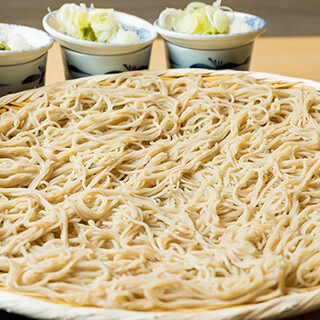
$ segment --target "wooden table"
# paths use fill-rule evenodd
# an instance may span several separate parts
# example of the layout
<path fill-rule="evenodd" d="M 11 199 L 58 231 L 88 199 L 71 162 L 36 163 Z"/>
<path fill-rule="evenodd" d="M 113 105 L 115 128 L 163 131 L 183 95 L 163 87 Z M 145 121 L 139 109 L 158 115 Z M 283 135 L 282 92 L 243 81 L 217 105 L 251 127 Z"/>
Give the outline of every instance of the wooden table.
<path fill-rule="evenodd" d="M 320 36 L 312 37 L 261 37 L 256 40 L 253 53 L 250 70 L 254 71 L 274 73 L 290 76 L 310 79 L 320 81 Z M 59 45 L 55 43 L 53 47 L 49 50 L 46 78 L 46 84 L 50 84 L 55 82 L 64 80 L 64 74 Z M 150 65 L 150 70 L 162 70 L 167 68 L 166 54 L 165 47 L 163 40 L 158 39 L 154 42 L 151 54 Z"/>
<path fill-rule="evenodd" d="M 320 36 L 318 37 L 281 37 L 277 38 L 271 37 L 260 38 L 256 41 L 250 70 L 255 71 L 275 73 L 291 76 L 305 78 L 320 81 Z M 55 82 L 64 80 L 64 73 L 59 45 L 56 42 L 49 52 L 46 79 L 46 84 L 50 84 Z M 152 49 L 150 65 L 150 69 L 155 70 L 162 70 L 167 68 L 164 42 L 159 39 L 155 41 Z M 320 320 L 320 310 L 288 319 L 285 320 Z M 26 318 L 8 314 L 4 312 L 0 312 L 0 318 L 8 320 L 26 320 Z"/>

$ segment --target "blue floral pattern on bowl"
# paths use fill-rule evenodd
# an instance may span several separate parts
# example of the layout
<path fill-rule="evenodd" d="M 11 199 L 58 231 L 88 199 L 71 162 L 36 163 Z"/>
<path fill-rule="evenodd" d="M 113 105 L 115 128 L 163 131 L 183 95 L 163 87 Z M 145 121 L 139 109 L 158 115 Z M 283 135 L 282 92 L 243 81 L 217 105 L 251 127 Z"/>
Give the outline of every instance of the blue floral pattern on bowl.
<path fill-rule="evenodd" d="M 36 86 L 40 86 L 44 85 L 45 71 L 46 70 L 45 66 L 38 66 L 38 68 L 40 73 L 34 73 L 24 78 L 21 82 L 22 85 L 27 85 L 31 84 L 35 87 Z M 11 85 L 10 83 L 0 83 L 0 87 L 7 87 Z M 8 91 L 8 93 L 11 93 L 13 91 Z M 34 83 L 35 82 L 37 83 Z"/>
<path fill-rule="evenodd" d="M 45 76 L 47 54 L 45 54 L 38 58 L 38 59 L 21 64 L 5 66 L 0 66 L 0 77 L 1 81 L 0 86 L 0 96 L 24 90 L 35 88 L 43 85 Z"/>
<path fill-rule="evenodd" d="M 143 28 L 137 28 L 133 26 L 129 27 L 135 32 L 136 32 L 140 39 L 141 42 L 146 41 L 151 38 L 152 35 L 151 34 L 147 29 Z"/>
<path fill-rule="evenodd" d="M 257 30 L 262 29 L 266 27 L 266 22 L 262 19 L 258 17 L 254 16 L 244 16 L 244 21 L 249 25 L 255 30 Z"/>
<path fill-rule="evenodd" d="M 249 64 L 251 59 L 251 55 L 244 60 L 244 61 L 239 63 L 235 62 L 224 62 L 223 60 L 219 60 L 208 58 L 209 63 L 208 64 L 199 62 L 200 63 L 195 63 L 190 65 L 189 68 L 196 68 L 211 69 L 215 70 L 232 69 L 242 70 L 243 66 L 245 71 L 246 70 L 245 66 Z M 171 59 L 170 58 L 170 63 L 172 67 L 177 68 L 181 68 L 181 66 L 176 62 Z"/>
<path fill-rule="evenodd" d="M 62 54 L 64 61 L 66 78 L 69 79 L 101 74 L 118 73 L 126 71 L 143 70 L 148 69 L 149 59 L 150 59 L 151 45 L 149 45 L 141 50 L 120 55 L 94 55 L 77 52 L 64 47 L 62 47 Z"/>
<path fill-rule="evenodd" d="M 228 69 L 233 69 L 245 71 L 249 69 L 250 62 L 252 53 L 253 43 L 250 43 L 240 47 L 227 49 L 207 50 L 200 50 L 178 46 L 172 43 L 167 42 L 168 55 L 171 68 L 201 68 L 217 70 Z"/>
<path fill-rule="evenodd" d="M 45 66 L 39 66 L 38 68 L 40 72 L 40 73 L 33 74 L 25 78 L 21 83 L 23 84 L 27 84 L 32 83 L 38 80 L 38 85 L 42 85 L 44 84 L 45 68 L 46 70 Z"/>

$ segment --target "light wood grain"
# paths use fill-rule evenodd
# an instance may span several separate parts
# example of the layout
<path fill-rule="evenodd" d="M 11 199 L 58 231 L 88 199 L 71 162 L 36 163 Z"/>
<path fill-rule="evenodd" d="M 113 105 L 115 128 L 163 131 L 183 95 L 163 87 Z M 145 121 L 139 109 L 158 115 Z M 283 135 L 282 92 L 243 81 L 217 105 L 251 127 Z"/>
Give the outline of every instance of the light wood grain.
<path fill-rule="evenodd" d="M 64 69 L 63 61 L 61 51 L 59 44 L 56 41 L 50 50 L 49 50 L 48 54 L 45 79 L 45 84 L 50 84 L 61 81 L 65 80 Z"/>
<path fill-rule="evenodd" d="M 320 81 L 320 36 L 316 37 L 262 37 L 257 39 L 255 43 L 250 70 L 254 71 L 274 73 L 295 77 L 297 77 Z M 46 77 L 46 84 L 49 84 L 64 80 L 64 72 L 59 44 L 55 43 L 53 47 L 49 50 Z M 152 70 L 163 70 L 167 68 L 166 48 L 163 39 L 157 39 L 154 43 L 152 49 L 149 68 Z"/>
<path fill-rule="evenodd" d="M 263 38 L 258 38 L 255 43 L 251 65 L 251 70 L 265 72 L 276 73 L 289 76 L 305 78 L 320 81 L 320 37 L 265 37 Z"/>

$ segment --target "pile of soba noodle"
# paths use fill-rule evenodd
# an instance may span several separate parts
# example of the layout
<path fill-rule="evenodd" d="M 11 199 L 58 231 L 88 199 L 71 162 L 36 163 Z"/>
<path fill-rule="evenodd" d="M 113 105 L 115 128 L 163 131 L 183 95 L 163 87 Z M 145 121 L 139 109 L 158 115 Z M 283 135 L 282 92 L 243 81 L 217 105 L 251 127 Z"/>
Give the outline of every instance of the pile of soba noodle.
<path fill-rule="evenodd" d="M 260 302 L 320 285 L 320 94 L 313 88 L 294 87 L 283 89 L 240 73 L 230 77 L 209 81 L 196 75 L 166 79 L 151 73 L 134 73 L 119 76 L 109 85 L 92 80 L 78 84 L 67 82 L 64 87 L 52 89 L 18 110 L 10 110 L 0 116 L 0 282 L 10 290 L 33 293 L 79 305 L 142 310 L 206 307 Z"/>

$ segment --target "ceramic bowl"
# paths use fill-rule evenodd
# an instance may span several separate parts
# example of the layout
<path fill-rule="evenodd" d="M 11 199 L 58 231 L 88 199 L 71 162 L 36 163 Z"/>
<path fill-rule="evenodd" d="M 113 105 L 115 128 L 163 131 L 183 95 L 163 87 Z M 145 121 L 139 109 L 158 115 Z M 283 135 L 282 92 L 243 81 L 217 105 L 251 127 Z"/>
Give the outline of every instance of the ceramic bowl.
<path fill-rule="evenodd" d="M 30 48 L 22 50 L 0 50 L 0 66 L 4 66 L 13 65 L 24 63 L 29 61 L 34 60 L 42 56 L 50 49 L 53 44 L 53 39 L 50 35 L 45 32 L 41 30 L 30 27 L 20 25 L 0 23 L 0 28 L 2 33 L 6 34 L 7 36 L 12 37 L 18 34 L 22 35 L 27 42 L 30 46 Z"/>
<path fill-rule="evenodd" d="M 249 70 L 250 63 L 253 47 L 253 42 L 247 44 L 239 47 L 225 49 L 207 50 L 187 48 L 176 45 L 170 42 L 166 41 L 166 47 L 167 45 L 169 64 L 170 68 L 201 68 L 218 70 L 225 69 L 229 69 L 247 71 Z"/>
<path fill-rule="evenodd" d="M 12 37 L 19 34 L 27 41 L 31 48 L 20 50 L 0 50 L 0 95 L 11 93 L 33 88 L 38 87 L 44 84 L 44 77 L 45 73 L 47 52 L 53 44 L 53 38 L 44 31 L 25 26 L 0 23 L 1 32 L 8 37 Z"/>
<path fill-rule="evenodd" d="M 47 53 L 46 53 L 41 56 L 33 60 L 18 64 L 0 66 L 0 96 L 16 92 L 34 88 L 44 85 L 45 69 L 46 69 Z"/>
<path fill-rule="evenodd" d="M 151 44 L 146 47 L 136 51 L 123 54 L 107 55 L 96 55 L 74 51 L 65 47 L 61 47 L 63 60 L 64 62 L 65 75 L 67 79 L 71 79 L 101 74 L 117 73 L 127 71 L 148 69 L 151 49 Z"/>
<path fill-rule="evenodd" d="M 126 54 L 132 52 L 138 51 L 150 45 L 156 38 L 157 34 L 152 25 L 148 22 L 138 17 L 125 13 L 117 11 L 114 11 L 115 18 L 121 23 L 123 23 L 138 34 L 140 38 L 139 42 L 128 44 L 113 44 L 94 42 L 75 38 L 58 31 L 58 25 L 55 16 L 58 11 L 54 11 L 47 14 L 43 19 L 43 28 L 50 34 L 64 47 L 77 52 L 96 55 L 109 55 Z"/>
<path fill-rule="evenodd" d="M 198 34 L 187 34 L 165 29 L 160 27 L 157 19 L 154 23 L 155 30 L 165 39 L 167 47 L 170 67 L 175 68 L 191 68 L 224 69 L 228 69 L 249 70 L 254 40 L 266 30 L 266 22 L 261 18 L 250 14 L 238 12 L 234 12 L 234 18 L 243 20 L 252 27 L 253 31 L 233 34 L 204 35 Z M 230 14 L 228 11 L 226 14 Z"/>

